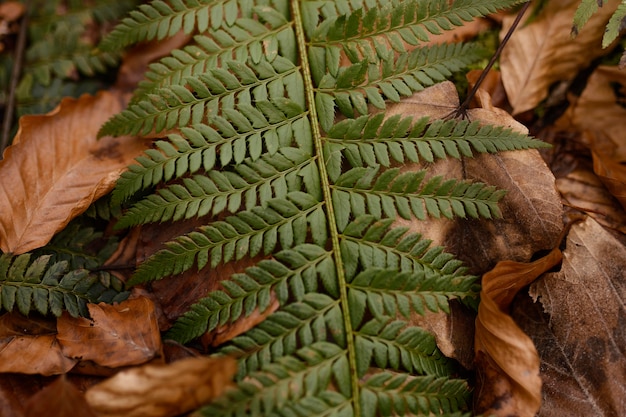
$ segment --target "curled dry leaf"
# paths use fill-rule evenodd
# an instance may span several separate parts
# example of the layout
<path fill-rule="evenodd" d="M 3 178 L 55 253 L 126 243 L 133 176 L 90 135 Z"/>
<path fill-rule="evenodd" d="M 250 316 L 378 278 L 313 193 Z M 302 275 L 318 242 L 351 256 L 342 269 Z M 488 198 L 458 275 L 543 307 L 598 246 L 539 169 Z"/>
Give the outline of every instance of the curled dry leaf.
<path fill-rule="evenodd" d="M 107 380 L 90 388 L 86 394 L 87 401 L 100 417 L 157 417 L 176 416 L 197 408 L 220 395 L 230 384 L 237 368 L 236 361 L 229 357 L 196 357 L 184 359 L 167 365 L 146 365 L 121 372 Z"/>
<path fill-rule="evenodd" d="M 76 364 L 78 360 L 69 358 L 64 355 L 61 347 L 56 338 L 56 332 L 53 322 L 44 319 L 28 318 L 16 313 L 6 313 L 0 317 L 0 373 L 10 373 L 8 372 L 27 374 L 55 375 L 69 372 Z"/>
<path fill-rule="evenodd" d="M 606 2 L 574 39 L 570 36 L 574 14 L 581 1 L 577 0 L 545 1 L 545 6 L 537 17 L 530 23 L 521 25 L 514 33 L 501 56 L 502 79 L 515 115 L 534 108 L 547 96 L 549 87 L 557 81 L 571 81 L 581 69 L 587 67 L 592 60 L 607 53 L 607 49 L 602 49 L 601 42 L 606 24 L 620 2 Z M 506 33 L 516 16 L 509 16 L 504 19 L 501 35 Z"/>
<path fill-rule="evenodd" d="M 88 304 L 89 313 L 92 319 L 80 318 L 74 318 L 65 313 L 57 322 L 58 334 L 57 338 L 62 347 L 63 353 L 70 358 L 78 358 L 84 360 L 90 360 L 99 365 L 113 368 L 144 363 L 153 358 L 161 350 L 161 340 L 153 303 L 145 297 L 133 298 L 116 305 L 100 304 Z"/>
<path fill-rule="evenodd" d="M 545 314 L 534 315 L 534 320 L 526 320 L 525 328 L 534 340 L 542 359 L 543 401 L 539 416 L 575 416 L 615 417 L 624 415 L 624 405 L 626 401 L 626 316 L 626 284 L 624 272 L 626 268 L 626 247 L 590 217 L 584 222 L 573 226 L 568 236 L 563 256 L 563 264 L 559 272 L 546 274 L 531 286 L 530 293 L 543 307 Z"/>
<path fill-rule="evenodd" d="M 99 127 L 112 115 L 122 110 L 125 104 L 121 96 L 108 92 L 102 92 L 95 96 L 85 95 L 78 99 L 65 98 L 55 110 L 45 115 L 21 117 L 20 127 L 13 144 L 4 152 L 4 159 L 0 163 L 0 249 L 5 252 L 22 253 L 43 246 L 72 219 L 83 212 L 94 201 L 110 191 L 121 173 L 145 148 L 144 142 L 132 137 L 106 138 L 96 139 Z"/>
<path fill-rule="evenodd" d="M 510 304 L 517 292 L 561 261 L 561 253 L 557 248 L 544 257 L 532 263 L 522 263 L 510 261 L 499 262 L 494 269 L 484 275 L 475 333 L 476 366 L 479 378 L 475 411 L 488 415 L 530 417 L 534 416 L 541 404 L 541 380 L 539 374 L 539 356 L 531 339 L 524 333 L 507 313 Z"/>
<path fill-rule="evenodd" d="M 25 405 L 24 417 L 39 417 L 43 416 L 60 417 L 97 417 L 88 404 L 83 393 L 78 390 L 63 374 L 53 382 L 31 397 Z"/>

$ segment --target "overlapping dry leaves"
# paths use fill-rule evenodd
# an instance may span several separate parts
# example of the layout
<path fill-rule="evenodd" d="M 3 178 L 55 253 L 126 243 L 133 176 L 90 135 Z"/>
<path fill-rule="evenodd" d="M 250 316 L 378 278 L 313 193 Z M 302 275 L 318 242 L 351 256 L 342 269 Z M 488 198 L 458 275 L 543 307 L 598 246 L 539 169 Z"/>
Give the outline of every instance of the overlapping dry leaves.
<path fill-rule="evenodd" d="M 569 37 L 576 0 L 550 1 L 540 14 L 516 32 L 501 59 L 501 74 L 492 73 L 468 116 L 479 121 L 527 130 L 509 114 L 519 115 L 536 135 L 555 145 L 541 156 L 537 151 L 509 152 L 456 161 L 443 161 L 429 167 L 430 174 L 485 181 L 509 191 L 501 206 L 504 217 L 494 221 L 429 221 L 410 224 L 463 259 L 475 274 L 484 274 L 480 305 L 474 332 L 474 314 L 456 305 L 452 315 L 434 315 L 414 319 L 434 332 L 441 350 L 478 372 L 476 411 L 501 416 L 621 415 L 626 398 L 625 367 L 626 323 L 624 274 L 626 255 L 626 139 L 626 74 L 612 67 L 594 67 L 584 89 L 578 89 L 576 75 L 606 51 L 599 46 L 604 26 L 613 9 L 607 4 L 574 40 Z M 0 316 L 0 415 L 10 417 L 40 416 L 173 416 L 188 412 L 225 390 L 237 367 L 233 360 L 193 357 L 197 352 L 162 343 L 160 333 L 200 295 L 215 288 L 216 278 L 243 269 L 245 264 L 229 264 L 218 270 L 200 273 L 192 271 L 175 280 L 162 280 L 149 292 L 136 290 L 128 301 L 115 305 L 90 305 L 91 320 L 63 316 L 57 320 L 8 314 Z M 65 101 L 50 115 L 23 117 L 15 142 L 0 163 L 0 249 L 19 254 L 41 246 L 98 198 L 109 191 L 123 168 L 146 146 L 134 137 L 94 139 L 100 124 L 125 105 L 125 90 L 132 88 L 147 63 L 188 40 L 182 36 L 169 43 L 154 44 L 137 53 L 122 67 L 116 90 Z M 168 227 L 134 229 L 124 240 L 107 266 L 136 264 L 158 249 L 159 242 L 194 228 L 194 220 Z M 458 106 L 458 96 L 452 83 L 441 83 L 390 109 L 391 113 L 444 117 Z M 255 325 L 265 317 L 256 315 L 204 336 L 204 345 L 221 343 Z M 480 19 L 461 29 L 455 36 L 467 37 L 494 24 Z M 572 227 L 560 252 L 561 231 L 571 217 L 582 221 Z M 532 110 L 542 103 L 556 121 L 539 118 Z M 512 18 L 504 16 L 504 31 Z"/>

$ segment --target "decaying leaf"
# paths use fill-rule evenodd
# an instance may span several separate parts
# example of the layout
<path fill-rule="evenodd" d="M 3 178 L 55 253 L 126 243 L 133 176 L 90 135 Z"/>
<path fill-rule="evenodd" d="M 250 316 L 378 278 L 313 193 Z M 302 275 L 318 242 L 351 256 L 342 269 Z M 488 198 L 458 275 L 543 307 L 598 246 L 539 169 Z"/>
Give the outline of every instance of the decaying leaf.
<path fill-rule="evenodd" d="M 517 28 L 503 52 L 501 58 L 502 79 L 515 115 L 534 108 L 547 96 L 549 87 L 557 81 L 571 81 L 581 69 L 589 65 L 591 61 L 599 56 L 606 54 L 608 50 L 600 47 L 606 24 L 620 2 L 606 2 L 599 12 L 592 16 L 589 22 L 576 38 L 572 39 L 570 35 L 574 14 L 580 2 L 579 0 L 547 1 L 539 16 L 531 22 Z M 509 16 L 503 21 L 502 36 L 506 33 L 516 16 Z"/>
<path fill-rule="evenodd" d="M 57 337 L 64 354 L 69 357 L 92 361 L 100 366 L 115 367 L 142 364 L 153 358 L 161 350 L 161 340 L 153 303 L 145 297 L 133 298 L 116 305 L 100 304 L 87 304 L 91 319 L 81 318 L 73 318 L 65 313 L 57 322 L 58 333 Z"/>
<path fill-rule="evenodd" d="M 476 321 L 475 346 L 477 370 L 479 374 L 475 410 L 486 415 L 530 417 L 534 416 L 541 404 L 541 380 L 539 374 L 539 357 L 531 339 L 523 332 L 508 314 L 508 308 L 518 291 L 561 261 L 561 251 L 555 249 L 546 256 L 532 263 L 522 263 L 510 261 L 499 262 L 494 269 L 483 276 L 481 298 Z"/>
<path fill-rule="evenodd" d="M 534 340 L 542 358 L 543 401 L 539 416 L 558 416 L 579 415 L 605 417 L 623 416 L 626 399 L 626 311 L 625 307 L 626 289 L 624 274 L 626 267 L 626 247 L 589 217 L 585 222 L 573 226 L 569 234 L 563 256 L 563 265 L 559 272 L 547 274 L 531 286 L 530 292 L 542 305 L 546 315 L 524 326 Z"/>
<path fill-rule="evenodd" d="M 143 142 L 133 137 L 95 139 L 99 128 L 110 116 L 124 109 L 124 100 L 114 93 L 102 92 L 95 96 L 85 95 L 78 99 L 67 98 L 54 110 L 46 115 L 38 116 L 26 116 L 20 119 L 20 127 L 13 144 L 4 152 L 4 159 L 0 163 L 0 250 L 19 254 L 43 246 L 72 219 L 85 210 L 91 203 L 111 190 L 120 174 L 145 148 Z"/>
<path fill-rule="evenodd" d="M 495 154 L 479 154 L 472 158 L 442 160 L 428 167 L 429 175 L 442 175 L 448 178 L 466 178 L 491 184 L 508 192 L 500 204 L 503 218 L 490 220 L 468 220 L 462 219 L 452 222 L 448 220 L 429 219 L 425 221 L 411 222 L 410 226 L 417 232 L 424 233 L 437 244 L 442 244 L 473 268 L 476 273 L 483 273 L 501 259 L 528 261 L 536 251 L 553 248 L 562 230 L 562 205 L 554 184 L 554 177 L 537 150 L 502 152 Z M 400 104 L 389 107 L 388 114 L 413 114 L 441 118 L 450 114 L 460 103 L 453 83 L 445 82 L 426 89 Z M 469 109 L 468 119 L 503 126 L 525 133 L 527 129 L 503 110 L 492 106 L 487 96 L 482 95 L 481 104 L 484 108 Z"/>
<path fill-rule="evenodd" d="M 167 365 L 147 365 L 120 372 L 113 377 L 89 389 L 86 394 L 87 401 L 100 417 L 157 417 L 176 416 L 194 409 L 220 395 L 229 386 L 237 368 L 236 361 L 229 357 L 196 357 L 184 359 Z"/>
<path fill-rule="evenodd" d="M 29 374 L 54 375 L 66 373 L 74 367 L 78 360 L 65 357 L 60 345 L 56 339 L 56 332 L 54 328 L 54 323 L 46 319 L 28 318 L 16 313 L 6 313 L 0 317 L 0 372 L 5 373 L 11 372 Z"/>
<path fill-rule="evenodd" d="M 43 416 L 60 417 L 96 417 L 96 414 L 92 411 L 87 402 L 84 395 L 63 375 L 31 397 L 25 405 L 25 410 L 24 417 L 39 417 Z"/>

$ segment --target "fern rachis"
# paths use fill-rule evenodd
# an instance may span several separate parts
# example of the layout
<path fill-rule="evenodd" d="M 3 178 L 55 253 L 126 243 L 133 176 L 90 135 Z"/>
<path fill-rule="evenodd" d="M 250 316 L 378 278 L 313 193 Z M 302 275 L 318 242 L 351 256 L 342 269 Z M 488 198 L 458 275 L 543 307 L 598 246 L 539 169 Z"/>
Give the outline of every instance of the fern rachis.
<path fill-rule="evenodd" d="M 139 266 L 130 284 L 137 284 L 242 258 L 265 257 L 221 283 L 221 288 L 200 300 L 174 324 L 167 336 L 183 342 L 267 308 L 275 296 L 281 307 L 258 326 L 218 348 L 240 359 L 238 387 L 199 412 L 205 415 L 269 415 L 285 413 L 296 415 L 401 415 L 405 413 L 451 415 L 469 409 L 468 383 L 451 377 L 452 363 L 442 356 L 428 333 L 410 323 L 411 314 L 448 310 L 449 299 L 475 297 L 475 277 L 441 247 L 431 247 L 428 240 L 394 224 L 395 217 L 496 217 L 503 192 L 488 185 L 438 177 L 427 179 L 426 171 L 401 173 L 396 164 L 468 157 L 474 153 L 542 147 L 541 142 L 503 128 L 455 120 L 443 121 L 384 115 L 387 100 L 393 102 L 446 78 L 477 58 L 476 47 L 459 45 L 421 46 L 431 33 L 437 33 L 518 1 L 442 0 L 398 2 L 386 1 L 176 0 L 168 4 L 157 0 L 134 11 L 101 46 L 114 50 L 139 40 L 160 39 L 179 31 L 199 30 L 197 41 L 151 67 L 150 81 L 140 87 L 130 107 L 104 125 L 101 134 L 150 133 L 179 130 L 160 140 L 121 179 L 113 196 L 119 203 L 141 190 L 159 189 L 128 210 L 120 226 L 205 215 L 206 223 L 190 233 L 176 238 Z M 255 30 L 241 31 L 249 19 L 255 20 Z M 336 122 L 336 108 L 348 119 Z M 192 59 L 188 52 L 202 51 Z"/>

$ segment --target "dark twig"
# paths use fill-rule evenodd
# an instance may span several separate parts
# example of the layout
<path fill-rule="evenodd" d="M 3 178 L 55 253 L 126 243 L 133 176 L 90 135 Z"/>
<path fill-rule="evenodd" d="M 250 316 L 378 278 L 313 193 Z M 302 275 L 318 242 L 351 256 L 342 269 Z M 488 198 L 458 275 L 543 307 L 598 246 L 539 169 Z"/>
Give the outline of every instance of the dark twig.
<path fill-rule="evenodd" d="M 30 5 L 30 1 L 26 0 L 25 5 L 25 11 L 20 24 L 20 28 L 17 39 L 16 48 L 12 70 L 7 102 L 6 104 L 2 128 L 2 134 L 0 140 L 0 159 L 2 159 L 2 154 L 5 148 L 9 145 L 10 139 L 10 135 L 15 108 L 15 97 L 17 86 L 21 76 L 22 66 L 26 42 L 29 18 Z"/>
<path fill-rule="evenodd" d="M 487 65 L 476 82 L 474 86 L 464 101 L 458 108 L 447 116 L 446 119 L 455 118 L 465 118 L 469 105 L 476 94 L 479 88 L 500 55 L 503 49 L 509 40 L 531 3 L 530 1 L 527 1 L 517 15 L 512 25 L 507 32 L 505 36 Z"/>

